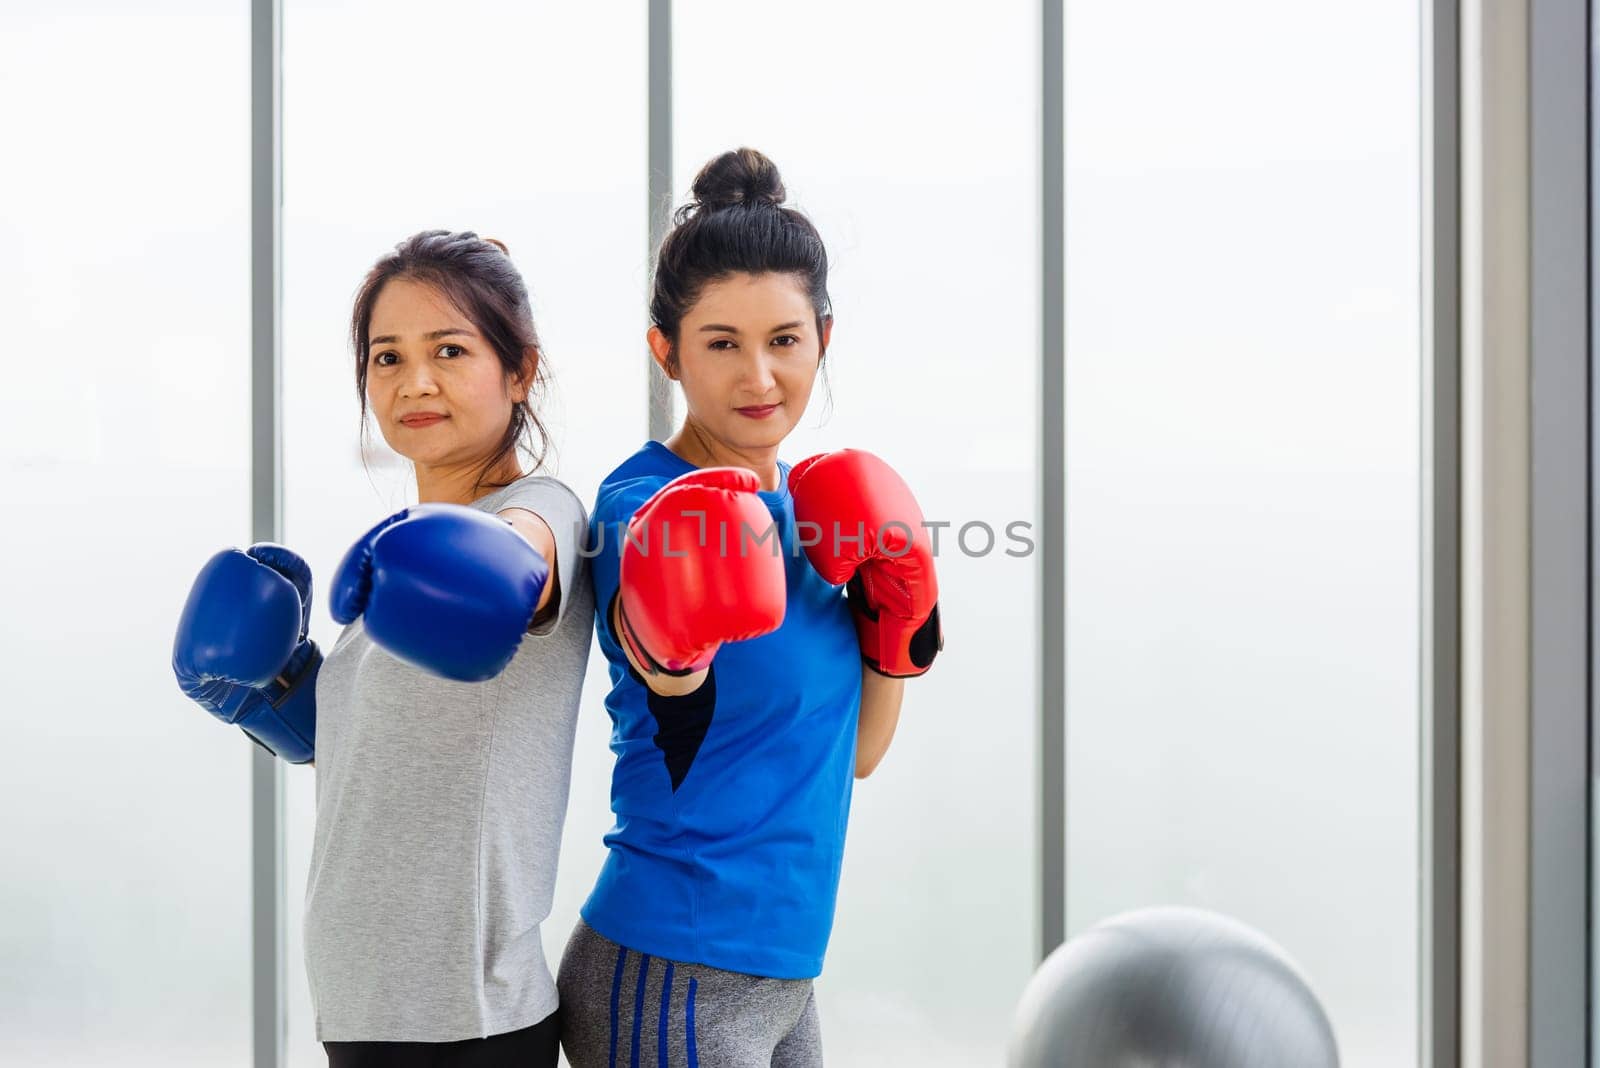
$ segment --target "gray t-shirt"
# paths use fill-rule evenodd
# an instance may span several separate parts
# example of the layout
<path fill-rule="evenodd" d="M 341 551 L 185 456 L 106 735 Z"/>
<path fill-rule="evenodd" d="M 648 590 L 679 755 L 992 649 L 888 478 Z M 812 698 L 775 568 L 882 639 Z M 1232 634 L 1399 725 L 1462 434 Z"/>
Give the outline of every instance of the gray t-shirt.
<path fill-rule="evenodd" d="M 326 657 L 317 681 L 316 822 L 304 917 L 305 958 L 319 1041 L 453 1041 L 508 1032 L 535 1024 L 557 1008 L 558 998 L 539 932 L 550 910 L 569 786 L 576 719 L 592 634 L 593 595 L 579 550 L 586 520 L 582 503 L 565 485 L 548 477 L 528 476 L 473 503 L 490 514 L 511 507 L 527 508 L 543 517 L 556 538 L 559 614 L 525 638 L 504 672 L 481 684 L 447 681 L 398 660 L 372 643 L 359 619 L 344 630 Z"/>

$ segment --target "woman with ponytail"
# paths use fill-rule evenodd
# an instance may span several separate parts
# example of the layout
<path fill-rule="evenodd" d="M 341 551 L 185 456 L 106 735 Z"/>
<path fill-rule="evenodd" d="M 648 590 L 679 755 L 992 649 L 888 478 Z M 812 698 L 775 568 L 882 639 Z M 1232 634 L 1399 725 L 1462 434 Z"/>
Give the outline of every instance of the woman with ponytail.
<path fill-rule="evenodd" d="M 870 453 L 845 448 L 789 465 L 777 453 L 806 408 L 832 332 L 825 249 L 811 221 L 785 204 L 784 186 L 771 160 L 747 147 L 708 162 L 658 253 L 647 341 L 656 364 L 683 388 L 686 418 L 667 442 L 648 441 L 602 481 L 590 522 L 596 627 L 610 670 L 615 825 L 605 838 L 609 853 L 559 970 L 565 1051 L 574 1068 L 619 1065 L 812 1066 L 822 1064 L 821 1030 L 811 981 L 820 974 L 832 925 L 853 781 L 871 773 L 894 737 L 907 678 L 924 674 L 941 645 L 933 555 L 914 496 L 889 465 Z"/>
<path fill-rule="evenodd" d="M 325 657 L 308 635 L 313 580 L 308 563 L 286 547 L 264 543 L 217 553 L 198 577 L 179 625 L 172 664 L 184 693 L 288 763 L 316 764 L 316 817 L 302 934 L 317 1035 L 333 1068 L 554 1068 L 558 1059 L 557 989 L 544 955 L 540 929 L 550 910 L 593 612 L 581 548 L 587 518 L 577 496 L 541 471 L 547 439 L 535 405 L 547 378 L 526 288 L 503 243 L 468 232 L 427 231 L 413 235 L 377 260 L 359 289 L 351 319 L 355 383 L 364 430 L 369 411 L 390 446 L 411 463 L 419 503 L 383 519 L 354 542 L 327 586 L 332 615 L 344 627 Z"/>

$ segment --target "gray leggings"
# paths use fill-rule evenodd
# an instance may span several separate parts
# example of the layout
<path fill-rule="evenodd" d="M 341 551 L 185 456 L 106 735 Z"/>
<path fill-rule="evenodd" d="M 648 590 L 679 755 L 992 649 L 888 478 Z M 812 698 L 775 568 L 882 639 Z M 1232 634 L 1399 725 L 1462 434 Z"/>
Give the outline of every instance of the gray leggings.
<path fill-rule="evenodd" d="M 811 980 L 789 980 L 758 977 L 642 954 L 605 939 L 580 919 L 566 947 L 558 974 L 563 1047 L 572 1068 L 816 1068 L 823 1064 L 820 1027 Z"/>

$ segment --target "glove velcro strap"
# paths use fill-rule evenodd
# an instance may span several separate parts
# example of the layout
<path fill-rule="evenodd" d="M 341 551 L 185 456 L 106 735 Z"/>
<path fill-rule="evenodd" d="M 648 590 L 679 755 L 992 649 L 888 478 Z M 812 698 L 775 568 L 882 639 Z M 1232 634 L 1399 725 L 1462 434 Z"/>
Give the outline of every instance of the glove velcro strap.
<path fill-rule="evenodd" d="M 680 669 L 671 669 L 661 663 L 648 652 L 629 623 L 625 603 L 622 599 L 619 591 L 613 596 L 619 641 L 633 654 L 635 660 L 646 669 L 646 675 L 661 675 L 673 677 L 685 677 L 705 668 L 707 663 L 696 663 Z"/>
<path fill-rule="evenodd" d="M 295 652 L 283 670 L 263 692 L 274 709 L 281 708 L 290 701 L 300 687 L 307 682 L 315 680 L 323 660 L 323 655 L 315 642 L 307 639 Z"/>
<path fill-rule="evenodd" d="M 938 605 L 934 606 L 928 617 L 919 623 L 878 612 L 868 602 L 858 576 L 853 576 L 846 586 L 846 594 L 854 619 L 863 660 L 874 672 L 892 678 L 910 678 L 925 674 L 944 645 Z"/>
<path fill-rule="evenodd" d="M 273 754 L 291 763 L 304 763 L 313 759 L 315 754 L 315 682 L 324 658 L 315 642 L 308 639 L 302 642 L 283 670 L 272 683 L 258 691 L 261 701 L 238 721 L 246 736 Z"/>

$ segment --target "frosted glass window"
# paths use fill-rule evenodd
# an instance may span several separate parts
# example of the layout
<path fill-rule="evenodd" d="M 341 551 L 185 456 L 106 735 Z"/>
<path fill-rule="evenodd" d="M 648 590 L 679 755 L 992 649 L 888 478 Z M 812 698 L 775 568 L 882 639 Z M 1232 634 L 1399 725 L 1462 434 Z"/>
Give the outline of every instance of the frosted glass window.
<path fill-rule="evenodd" d="M 1067 468 L 1068 933 L 1125 909 L 1167 902 L 1213 908 L 1259 928 L 1285 947 L 1306 971 L 1334 1024 L 1345 1063 L 1382 1067 L 1415 1063 L 1417 1007 L 1420 251 L 1418 6 L 1371 0 L 1347 4 L 1237 0 L 1207 5 L 1070 0 L 1065 4 Z"/>
<path fill-rule="evenodd" d="M 0 885 L 0 1064 L 51 1067 L 110 1065 L 248 1065 L 250 1057 L 250 764 L 253 745 L 179 693 L 170 666 L 173 633 L 193 578 L 216 549 L 249 543 L 249 154 L 248 3 L 198 2 L 6 4 L 0 15 L 0 135 L 8 160 L 0 172 L 0 304 L 4 305 L 6 409 L 0 421 L 0 482 L 6 493 L 6 521 L 0 524 L 0 653 L 6 688 L 0 707 L 0 809 L 6 813 Z"/>

